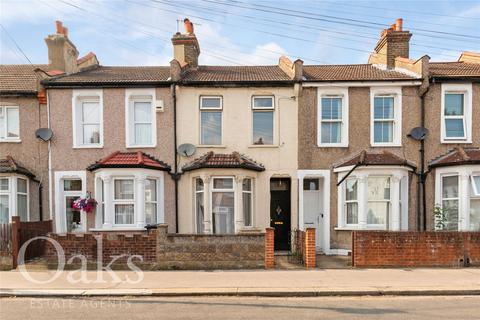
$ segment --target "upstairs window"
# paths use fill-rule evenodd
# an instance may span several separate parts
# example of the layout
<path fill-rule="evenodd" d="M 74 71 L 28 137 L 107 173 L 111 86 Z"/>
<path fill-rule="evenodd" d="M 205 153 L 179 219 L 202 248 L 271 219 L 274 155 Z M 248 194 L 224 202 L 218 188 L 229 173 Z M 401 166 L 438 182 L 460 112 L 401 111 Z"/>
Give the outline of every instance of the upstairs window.
<path fill-rule="evenodd" d="M 222 145 L 222 97 L 214 96 L 201 96 L 200 99 L 200 145 Z"/>
<path fill-rule="evenodd" d="M 442 143 L 471 143 L 472 139 L 471 135 L 472 129 L 472 84 L 442 84 L 441 113 L 441 117 L 442 121 L 441 125 Z"/>
<path fill-rule="evenodd" d="M 156 114 L 154 100 L 156 102 L 155 89 L 128 89 L 126 92 L 126 144 L 127 148 L 154 147 L 156 146 Z"/>
<path fill-rule="evenodd" d="M 445 139 L 465 139 L 465 121 L 464 98 L 464 93 L 446 93 L 445 96 L 444 121 L 445 121 Z"/>
<path fill-rule="evenodd" d="M 402 130 L 401 115 L 402 111 L 401 106 L 401 88 L 391 88 L 386 89 L 372 88 L 371 91 L 372 100 L 371 104 L 371 146 L 401 146 Z"/>
<path fill-rule="evenodd" d="M 72 111 L 73 131 L 73 144 L 75 148 L 97 148 L 103 146 L 103 119 L 102 90 L 78 90 L 73 92 L 73 107 Z"/>
<path fill-rule="evenodd" d="M 0 142 L 19 141 L 20 137 L 20 130 L 19 111 L 19 107 L 15 106 L 0 106 Z"/>
<path fill-rule="evenodd" d="M 320 147 L 348 147 L 348 88 L 318 88 L 317 124 L 318 128 L 317 137 L 317 145 Z"/>
<path fill-rule="evenodd" d="M 257 96 L 252 98 L 252 103 L 253 129 L 252 136 L 254 145 L 273 145 L 274 141 L 274 96 Z"/>

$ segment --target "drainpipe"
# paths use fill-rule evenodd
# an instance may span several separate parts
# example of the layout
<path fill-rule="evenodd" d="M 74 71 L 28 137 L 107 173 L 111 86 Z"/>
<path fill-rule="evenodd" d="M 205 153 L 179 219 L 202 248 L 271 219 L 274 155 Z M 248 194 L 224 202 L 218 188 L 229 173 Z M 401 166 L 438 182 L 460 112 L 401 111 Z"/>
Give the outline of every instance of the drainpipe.
<path fill-rule="evenodd" d="M 173 152 L 174 156 L 174 172 L 170 175 L 174 181 L 175 203 L 175 228 L 177 234 L 179 229 L 178 224 L 178 182 L 180 178 L 180 175 L 178 171 L 177 150 L 177 122 L 176 89 L 176 83 L 171 84 L 171 93 L 173 101 L 173 110 L 174 142 L 174 148 Z"/>
<path fill-rule="evenodd" d="M 418 230 L 421 231 L 426 231 L 427 227 L 426 222 L 427 219 L 426 214 L 426 188 L 425 188 L 428 171 L 425 170 L 425 139 L 420 140 L 420 160 L 421 164 L 419 178 L 419 187 L 417 190 L 417 208 L 418 216 L 417 214 Z M 425 103 L 426 95 L 429 90 L 428 86 L 421 96 L 421 127 L 425 127 Z M 419 198 L 421 197 L 421 205 L 420 203 Z"/>

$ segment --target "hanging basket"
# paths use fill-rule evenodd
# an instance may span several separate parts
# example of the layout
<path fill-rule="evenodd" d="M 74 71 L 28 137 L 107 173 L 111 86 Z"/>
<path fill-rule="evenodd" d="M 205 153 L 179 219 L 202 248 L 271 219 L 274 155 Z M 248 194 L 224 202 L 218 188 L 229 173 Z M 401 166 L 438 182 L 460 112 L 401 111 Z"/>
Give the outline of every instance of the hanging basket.
<path fill-rule="evenodd" d="M 93 199 L 88 191 L 86 195 L 75 200 L 72 204 L 72 208 L 74 209 L 83 211 L 87 213 L 93 212 L 96 207 L 98 203 L 97 202 L 94 198 Z"/>

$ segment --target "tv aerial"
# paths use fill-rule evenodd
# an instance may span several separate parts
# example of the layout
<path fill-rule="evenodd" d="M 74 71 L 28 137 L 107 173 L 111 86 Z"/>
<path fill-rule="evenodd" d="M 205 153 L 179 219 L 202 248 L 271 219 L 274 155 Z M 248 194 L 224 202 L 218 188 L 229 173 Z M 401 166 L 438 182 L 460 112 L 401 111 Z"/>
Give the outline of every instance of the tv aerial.
<path fill-rule="evenodd" d="M 177 151 L 178 154 L 185 157 L 189 157 L 196 153 L 196 148 L 193 144 L 187 143 L 186 143 L 178 146 Z"/>

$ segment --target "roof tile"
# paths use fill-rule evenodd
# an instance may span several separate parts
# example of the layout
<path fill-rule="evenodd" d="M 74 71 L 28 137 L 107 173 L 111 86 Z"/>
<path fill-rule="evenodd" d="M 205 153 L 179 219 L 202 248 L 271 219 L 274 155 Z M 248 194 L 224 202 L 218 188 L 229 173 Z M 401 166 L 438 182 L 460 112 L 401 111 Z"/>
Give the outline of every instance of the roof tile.
<path fill-rule="evenodd" d="M 480 63 L 453 62 L 432 62 L 429 67 L 430 71 L 430 75 L 434 77 L 445 77 L 449 78 L 462 77 L 480 77 Z"/>
<path fill-rule="evenodd" d="M 0 173 L 16 173 L 24 175 L 33 178 L 35 178 L 35 176 L 32 172 L 21 165 L 10 156 L 6 156 L 6 158 L 2 159 L 0 159 Z"/>
<path fill-rule="evenodd" d="M 170 171 L 170 166 L 148 154 L 139 151 L 137 152 L 124 152 L 116 151 L 108 156 L 96 162 L 88 167 L 87 170 L 93 171 L 102 168 L 144 168 L 156 170 Z"/>
<path fill-rule="evenodd" d="M 418 79 L 409 75 L 397 71 L 382 69 L 370 64 L 357 64 L 355 65 L 305 65 L 303 68 L 304 76 L 307 81 L 357 81 L 359 80 L 364 81 L 399 80 L 411 80 Z"/>
<path fill-rule="evenodd" d="M 24 65 L 0 65 L 0 94 L 26 93 L 30 93 L 35 94 L 38 89 L 38 77 L 34 70 L 37 68 L 43 69 L 47 69 L 49 67 L 46 65 L 34 65 L 26 64 Z"/>
<path fill-rule="evenodd" d="M 417 167 L 414 163 L 407 160 L 388 151 L 376 152 L 371 152 L 363 150 L 354 156 L 347 160 L 334 165 L 335 168 L 351 166 L 357 165 L 361 166 L 380 165 L 389 165 L 406 166 L 414 169 Z"/>
<path fill-rule="evenodd" d="M 182 169 L 184 171 L 190 171 L 203 168 L 233 168 L 246 169 L 256 171 L 264 171 L 265 169 L 263 165 L 259 164 L 246 156 L 237 152 L 234 152 L 230 154 L 217 154 L 211 151 L 204 155 L 185 165 Z"/>
<path fill-rule="evenodd" d="M 280 81 L 284 81 L 288 82 L 291 81 L 287 74 L 282 71 L 279 66 L 199 66 L 198 68 L 186 70 L 183 76 L 183 81 L 186 82 L 257 82 Z"/>
<path fill-rule="evenodd" d="M 450 150 L 446 153 L 437 157 L 429 162 L 429 168 L 448 166 L 458 165 L 473 164 L 480 164 L 480 148 L 467 148 L 459 147 Z"/>

